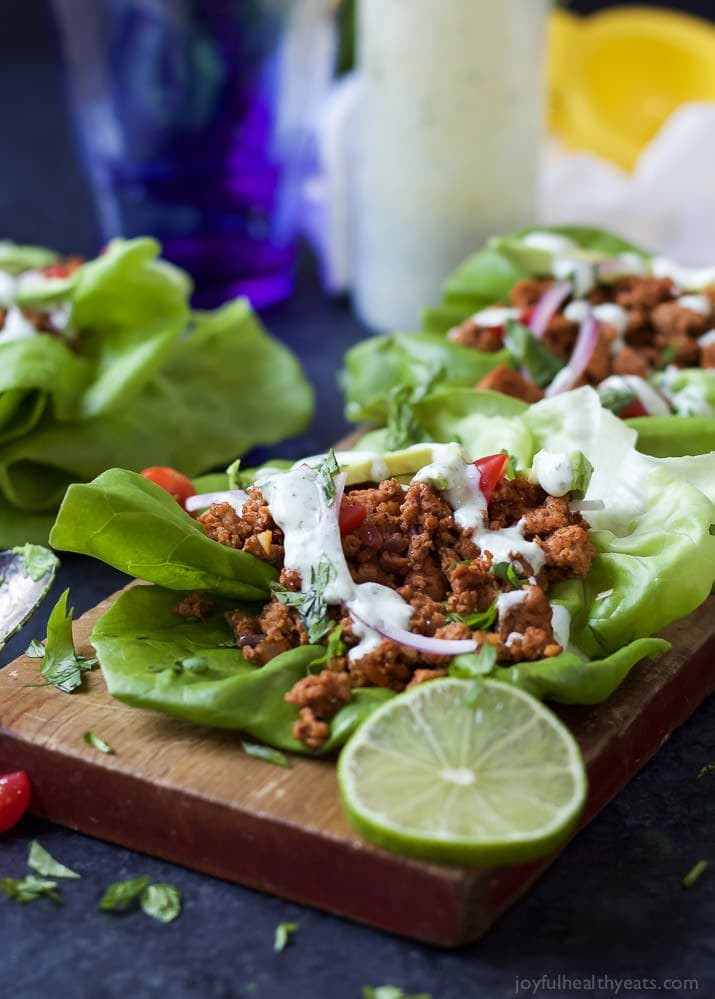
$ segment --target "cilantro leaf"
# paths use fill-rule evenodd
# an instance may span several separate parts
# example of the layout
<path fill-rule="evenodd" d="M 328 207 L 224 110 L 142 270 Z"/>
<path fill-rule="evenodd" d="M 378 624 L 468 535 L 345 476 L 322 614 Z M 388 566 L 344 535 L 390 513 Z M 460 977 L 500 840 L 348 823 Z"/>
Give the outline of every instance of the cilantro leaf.
<path fill-rule="evenodd" d="M 67 588 L 59 598 L 50 615 L 47 628 L 47 640 L 44 653 L 44 658 L 40 673 L 46 680 L 48 684 L 56 686 L 61 691 L 70 693 L 82 685 L 82 673 L 93 668 L 98 660 L 76 655 L 73 641 L 72 628 L 73 609 L 67 610 L 67 600 L 69 592 Z"/>
<path fill-rule="evenodd" d="M 507 319 L 504 337 L 504 344 L 517 362 L 527 370 L 531 379 L 537 386 L 542 387 L 548 385 L 563 366 L 562 361 L 554 354 L 524 325 L 512 319 Z"/>
<path fill-rule="evenodd" d="M 97 734 L 90 730 L 84 733 L 83 738 L 84 742 L 101 752 L 112 755 L 116 751 Z"/>
<path fill-rule="evenodd" d="M 0 888 L 9 898 L 22 903 L 33 901 L 41 897 L 47 897 L 61 905 L 63 901 L 57 889 L 57 882 L 32 875 L 28 875 L 23 879 L 18 879 L 7 877 L 0 879 Z"/>
<path fill-rule="evenodd" d="M 453 658 L 448 671 L 450 676 L 462 678 L 475 678 L 487 675 L 492 671 L 497 659 L 497 650 L 495 646 L 485 642 L 481 646 L 477 652 L 457 655 Z"/>
<path fill-rule="evenodd" d="M 276 927 L 274 943 L 274 951 L 279 952 L 283 951 L 292 938 L 297 932 L 299 928 L 299 924 L 295 922 L 285 922 L 280 924 Z"/>
<path fill-rule="evenodd" d="M 328 606 L 324 598 L 324 592 L 332 578 L 333 570 L 329 562 L 323 558 L 317 567 L 311 567 L 310 589 L 303 591 L 292 591 L 278 583 L 272 583 L 271 588 L 277 600 L 287 606 L 294 607 L 298 612 L 308 633 L 309 641 L 314 644 L 331 629 L 333 622 L 328 616 Z"/>
<path fill-rule="evenodd" d="M 56 878 L 79 879 L 81 875 L 55 860 L 51 855 L 37 840 L 33 840 L 30 845 L 27 863 L 28 867 L 44 877 Z"/>
<path fill-rule="evenodd" d="M 290 769 L 292 765 L 287 758 L 284 753 L 276 749 L 265 745 L 242 741 L 242 746 L 246 754 L 255 758 L 280 766 Z"/>
<path fill-rule="evenodd" d="M 593 472 L 593 466 L 586 456 L 580 450 L 576 450 L 571 453 L 569 457 L 572 476 L 570 492 L 578 498 L 582 498 L 587 491 Z"/>
<path fill-rule="evenodd" d="M 119 882 L 111 883 L 106 889 L 99 903 L 98 908 L 103 911 L 124 911 L 133 902 L 137 899 L 150 882 L 150 878 L 141 876 L 132 878 Z"/>
<path fill-rule="evenodd" d="M 316 468 L 316 482 L 323 492 L 328 501 L 334 500 L 336 496 L 336 488 L 334 482 L 334 476 L 338 474 L 340 470 L 334 451 L 332 448 L 328 452 L 326 457 Z"/>
<path fill-rule="evenodd" d="M 602 407 L 609 410 L 617 415 L 627 406 L 636 399 L 636 393 L 624 385 L 624 388 L 614 387 L 610 387 L 598 390 L 599 399 Z"/>
<path fill-rule="evenodd" d="M 488 630 L 495 623 L 497 616 L 497 606 L 495 600 L 487 610 L 466 615 L 452 612 L 447 614 L 446 619 L 447 623 L 460 622 L 466 624 L 469 629 L 476 630 Z"/>
<path fill-rule="evenodd" d="M 510 562 L 499 562 L 491 566 L 490 573 L 503 581 L 507 582 L 516 589 L 520 589 L 526 584 L 527 580 L 518 576 L 514 563 Z"/>
<path fill-rule="evenodd" d="M 309 672 L 316 672 L 315 667 L 329 667 L 333 661 L 345 655 L 346 649 L 345 643 L 342 640 L 342 625 L 339 624 L 332 628 L 328 635 L 328 639 L 325 653 L 310 662 L 308 668 Z"/>
<path fill-rule="evenodd" d="M 141 891 L 140 898 L 141 909 L 147 915 L 161 922 L 166 923 L 172 922 L 180 915 L 182 902 L 180 891 L 173 886 L 165 883 L 153 883 L 148 885 Z"/>
<path fill-rule="evenodd" d="M 425 439 L 425 434 L 422 428 L 414 416 L 414 406 L 420 397 L 413 386 L 402 384 L 391 389 L 387 396 L 387 416 L 385 432 L 385 448 L 389 451 L 398 450 L 419 442 Z"/>
<path fill-rule="evenodd" d="M 697 779 L 701 778 L 710 772 L 715 771 L 715 762 L 711 762 L 703 766 L 699 771 L 697 775 Z"/>
<path fill-rule="evenodd" d="M 45 643 L 37 639 L 32 639 L 25 652 L 25 655 L 29 658 L 40 659 L 44 658 L 45 652 Z"/>

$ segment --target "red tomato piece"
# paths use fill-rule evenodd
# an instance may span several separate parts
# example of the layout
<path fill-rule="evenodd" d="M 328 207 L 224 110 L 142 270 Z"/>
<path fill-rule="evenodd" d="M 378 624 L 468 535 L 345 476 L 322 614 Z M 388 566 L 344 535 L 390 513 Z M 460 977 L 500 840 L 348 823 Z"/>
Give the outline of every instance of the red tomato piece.
<path fill-rule="evenodd" d="M 509 460 L 509 456 L 503 453 L 499 453 L 478 459 L 474 463 L 480 473 L 480 489 L 488 504 L 490 501 L 499 482 L 504 475 L 508 466 Z"/>
<path fill-rule="evenodd" d="M 639 399 L 634 399 L 624 407 L 618 415 L 623 419 L 635 417 L 647 416 L 649 415 L 647 410 Z"/>
<path fill-rule="evenodd" d="M 152 466 L 143 470 L 140 474 L 168 492 L 183 508 L 188 497 L 196 494 L 196 490 L 189 478 L 171 467 L 161 466 Z"/>
<path fill-rule="evenodd" d="M 340 507 L 338 519 L 341 534 L 347 534 L 352 532 L 362 525 L 366 518 L 367 514 L 367 510 L 364 505 L 356 501 L 351 500 L 347 497 L 343 497 Z"/>
<path fill-rule="evenodd" d="M 42 269 L 42 273 L 46 276 L 52 278 L 62 278 L 67 277 L 80 267 L 84 263 L 83 258 L 75 256 L 66 258 L 64 261 L 61 261 L 48 265 Z"/>
<path fill-rule="evenodd" d="M 16 771 L 0 777 L 0 833 L 6 831 L 16 824 L 27 809 L 30 801 L 31 792 L 29 779 L 25 771 Z"/>

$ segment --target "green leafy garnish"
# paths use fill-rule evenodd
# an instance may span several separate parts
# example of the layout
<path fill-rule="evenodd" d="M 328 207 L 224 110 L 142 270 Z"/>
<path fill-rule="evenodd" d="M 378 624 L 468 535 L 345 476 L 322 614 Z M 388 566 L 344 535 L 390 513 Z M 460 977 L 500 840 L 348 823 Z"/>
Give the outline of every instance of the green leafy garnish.
<path fill-rule="evenodd" d="M 576 497 L 581 498 L 584 496 L 588 488 L 593 472 L 593 466 L 580 449 L 570 453 L 570 463 L 572 478 L 570 492 Z"/>
<path fill-rule="evenodd" d="M 29 658 L 40 659 L 44 658 L 45 652 L 45 643 L 37 639 L 32 639 L 25 652 L 25 655 Z"/>
<path fill-rule="evenodd" d="M 96 658 L 88 659 L 76 654 L 73 641 L 72 628 L 73 609 L 67 610 L 68 588 L 59 598 L 50 615 L 47 628 L 47 640 L 44 653 L 44 660 L 40 672 L 49 685 L 53 685 L 63 692 L 69 693 L 81 686 L 83 673 L 92 669 L 97 662 Z"/>
<path fill-rule="evenodd" d="M 44 877 L 56 878 L 79 879 L 81 875 L 55 860 L 47 850 L 37 841 L 33 840 L 30 845 L 27 866 Z"/>
<path fill-rule="evenodd" d="M 663 369 L 669 365 L 674 359 L 677 353 L 678 348 L 676 343 L 671 342 L 667 344 L 662 353 L 660 361 L 659 368 Z"/>
<path fill-rule="evenodd" d="M 279 952 L 283 951 L 292 938 L 297 932 L 299 928 L 299 924 L 295 922 L 285 922 L 280 924 L 276 927 L 274 943 L 274 951 Z"/>
<path fill-rule="evenodd" d="M 636 393 L 628 388 L 609 388 L 603 389 L 599 389 L 598 392 L 601 404 L 605 408 L 618 415 L 627 406 L 636 399 Z"/>
<path fill-rule="evenodd" d="M 103 911 L 123 911 L 138 898 L 150 882 L 150 877 L 138 876 L 119 882 L 111 883 L 106 889 L 99 903 L 98 908 Z"/>
<path fill-rule="evenodd" d="M 448 671 L 450 676 L 470 679 L 488 675 L 496 663 L 497 655 L 496 647 L 488 643 L 483 643 L 477 652 L 457 655 L 453 658 Z"/>
<path fill-rule="evenodd" d="M 242 745 L 244 752 L 248 755 L 279 766 L 287 768 L 291 768 L 291 764 L 284 753 L 274 748 L 265 745 L 242 741 Z"/>
<path fill-rule="evenodd" d="M 173 886 L 163 883 L 153 883 L 146 886 L 140 893 L 140 903 L 142 911 L 147 915 L 161 922 L 166 923 L 172 922 L 180 915 L 182 902 L 180 892 Z"/>
<path fill-rule="evenodd" d="M 414 406 L 422 392 L 412 386 L 401 384 L 390 390 L 387 397 L 387 419 L 385 431 L 385 447 L 389 450 L 400 450 L 425 439 L 424 432 L 414 415 Z"/>
<path fill-rule="evenodd" d="M 516 466 L 514 458 L 507 450 L 502 448 L 499 453 L 507 455 L 508 460 L 504 475 L 505 478 L 511 480 L 516 476 Z"/>
<path fill-rule="evenodd" d="M 333 448 L 328 451 L 326 458 L 316 467 L 316 482 L 323 492 L 328 501 L 334 500 L 336 496 L 336 488 L 334 482 L 334 477 L 339 473 L 340 469 Z"/>
<path fill-rule="evenodd" d="M 328 632 L 332 626 L 332 622 L 328 615 L 328 607 L 324 597 L 324 592 L 332 578 L 333 570 L 329 562 L 323 558 L 316 567 L 311 568 L 310 588 L 305 591 L 292 591 L 278 583 L 272 583 L 271 588 L 278 601 L 287 606 L 294 607 L 298 612 L 308 633 L 311 644 L 316 642 Z"/>
<path fill-rule="evenodd" d="M 697 775 L 697 779 L 701 778 L 710 772 L 715 771 L 715 762 L 711 762 L 703 766 L 699 771 Z"/>
<path fill-rule="evenodd" d="M 690 888 L 701 876 L 709 865 L 708 861 L 704 860 L 699 860 L 685 876 L 682 881 L 683 888 Z"/>
<path fill-rule="evenodd" d="M 528 371 L 532 381 L 541 388 L 548 385 L 564 365 L 525 325 L 509 318 L 505 325 L 504 344 L 517 362 Z"/>
<path fill-rule="evenodd" d="M 22 903 L 33 901 L 41 897 L 47 897 L 61 905 L 63 901 L 57 889 L 57 881 L 49 880 L 32 875 L 28 875 L 23 879 L 18 879 L 7 877 L 0 879 L 0 888 L 9 898 Z"/>
<path fill-rule="evenodd" d="M 114 754 L 115 750 L 97 734 L 91 730 L 85 732 L 83 736 L 84 742 L 101 752 L 107 754 Z"/>
<path fill-rule="evenodd" d="M 340 658 L 345 655 L 346 650 L 346 646 L 342 639 L 342 625 L 339 624 L 332 628 L 328 635 L 326 650 L 324 654 L 311 661 L 308 668 L 308 672 L 317 672 L 318 668 L 329 667 L 334 660 Z"/>
<path fill-rule="evenodd" d="M 42 546 L 26 543 L 26 544 L 12 548 L 12 552 L 19 555 L 23 562 L 27 574 L 34 582 L 38 582 L 49 573 L 53 573 L 59 564 L 59 561 L 52 551 Z"/>
<path fill-rule="evenodd" d="M 497 616 L 497 608 L 496 601 L 493 601 L 489 608 L 481 612 L 478 611 L 468 615 L 464 615 L 452 612 L 446 615 L 446 620 L 448 623 L 459 622 L 464 623 L 469 628 L 473 630 L 488 630 L 495 623 Z"/>
<path fill-rule="evenodd" d="M 490 573 L 500 579 L 508 583 L 516 589 L 520 589 L 526 584 L 526 580 L 518 576 L 515 566 L 512 562 L 500 562 L 491 566 Z"/>
<path fill-rule="evenodd" d="M 374 987 L 364 986 L 362 990 L 362 995 L 363 999 L 432 999 L 431 994 L 424 993 L 414 994 L 407 994 L 401 988 L 391 985 L 383 985 Z"/>

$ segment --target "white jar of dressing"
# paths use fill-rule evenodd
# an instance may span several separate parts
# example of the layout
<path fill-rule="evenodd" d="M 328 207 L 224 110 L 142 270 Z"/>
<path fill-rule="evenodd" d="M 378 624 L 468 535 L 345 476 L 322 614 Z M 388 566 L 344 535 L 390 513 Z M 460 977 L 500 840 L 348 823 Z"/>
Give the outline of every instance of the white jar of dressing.
<path fill-rule="evenodd" d="M 420 308 L 437 301 L 444 277 L 468 254 L 481 246 L 487 237 L 533 223 L 535 218 L 538 168 L 545 97 L 543 58 L 549 0 L 359 0 L 358 48 L 363 90 L 359 115 L 356 148 L 354 305 L 361 320 L 374 329 L 407 330 L 417 328 Z"/>

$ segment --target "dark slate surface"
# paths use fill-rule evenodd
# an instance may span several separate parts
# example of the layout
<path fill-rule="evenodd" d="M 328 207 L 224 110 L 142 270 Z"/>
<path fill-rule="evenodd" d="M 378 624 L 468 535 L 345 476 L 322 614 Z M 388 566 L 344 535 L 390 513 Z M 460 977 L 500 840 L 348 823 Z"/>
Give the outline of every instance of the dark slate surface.
<path fill-rule="evenodd" d="M 698 858 L 715 859 L 715 770 L 697 779 L 700 768 L 715 759 L 715 700 L 708 701 L 588 829 L 581 833 L 539 883 L 477 944 L 452 953 L 418 945 L 152 859 L 28 818 L 0 840 L 0 876 L 23 876 L 29 840 L 36 837 L 61 860 L 83 874 L 81 882 L 66 882 L 62 909 L 45 900 L 23 906 L 0 897 L 0 995 L 26 999 L 53 997 L 262 997 L 266 999 L 359 999 L 362 985 L 391 983 L 441 999 L 527 995 L 594 995 L 715 994 L 715 868 L 711 868 L 692 889 L 684 890 L 680 880 Z M 0 132 L 3 136 L 0 229 L 2 235 L 88 253 L 94 250 L 91 205 L 72 154 L 51 27 L 41 0 L 25 0 L 9 18 L 4 10 L 0 65 Z M 361 333 L 343 304 L 323 300 L 308 265 L 294 299 L 267 315 L 271 328 L 299 351 L 318 390 L 320 416 L 307 436 L 280 449 L 284 455 L 315 451 L 345 430 L 333 375 L 343 351 Z M 180 920 L 164 927 L 135 912 L 117 917 L 96 912 L 96 903 L 108 882 L 139 874 L 175 884 L 185 897 Z M 121 574 L 77 558 L 65 558 L 53 596 L 68 584 L 79 613 L 122 583 Z M 43 631 L 52 596 L 30 625 L 0 655 L 1 665 Z M 300 933 L 285 953 L 273 954 L 272 941 L 277 923 L 299 921 Z"/>

